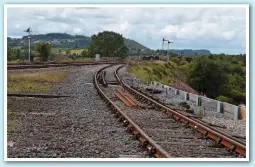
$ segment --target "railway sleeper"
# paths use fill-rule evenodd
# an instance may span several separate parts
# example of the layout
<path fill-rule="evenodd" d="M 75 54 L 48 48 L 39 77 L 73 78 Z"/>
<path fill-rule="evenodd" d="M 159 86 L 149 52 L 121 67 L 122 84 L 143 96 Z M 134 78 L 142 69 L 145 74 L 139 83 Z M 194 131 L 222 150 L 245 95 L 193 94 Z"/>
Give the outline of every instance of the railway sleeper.
<path fill-rule="evenodd" d="M 211 139 L 211 136 L 209 136 L 206 134 L 205 134 L 203 129 L 199 128 L 198 127 L 197 125 L 193 125 L 188 123 L 187 125 L 186 123 L 186 127 L 188 127 L 189 124 L 189 126 L 194 128 L 194 132 L 195 131 L 201 132 L 203 136 L 201 137 L 205 138 L 209 138 L 210 137 Z M 176 118 L 176 116 L 174 117 L 176 121 L 179 121 L 180 119 L 181 118 L 177 116 Z M 231 150 L 233 153 L 235 149 L 235 148 L 234 146 Z M 139 99 L 142 99 L 140 96 Z M 158 109 L 158 106 L 155 107 Z M 181 121 L 184 122 L 186 121 Z"/>

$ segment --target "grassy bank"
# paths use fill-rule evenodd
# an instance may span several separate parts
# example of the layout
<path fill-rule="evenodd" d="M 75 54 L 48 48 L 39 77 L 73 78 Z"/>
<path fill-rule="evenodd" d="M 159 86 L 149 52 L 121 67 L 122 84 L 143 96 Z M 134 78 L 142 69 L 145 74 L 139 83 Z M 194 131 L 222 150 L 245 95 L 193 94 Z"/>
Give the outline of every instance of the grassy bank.
<path fill-rule="evenodd" d="M 47 92 L 52 86 L 51 82 L 52 83 L 55 83 L 63 81 L 70 73 L 68 72 L 46 72 L 42 73 L 15 73 L 7 74 L 8 81 L 7 86 L 8 90 L 7 88 L 8 93 L 17 93 L 36 92 Z"/>
<path fill-rule="evenodd" d="M 205 95 L 210 98 L 234 104 L 246 103 L 246 93 L 245 95 L 246 87 L 246 67 L 243 61 L 236 56 L 212 55 L 207 56 L 196 56 L 190 64 L 183 58 L 171 57 L 170 61 L 166 62 L 160 61 L 134 62 L 129 63 L 129 71 L 132 76 L 140 79 L 143 81 L 156 81 L 176 88 L 182 90 L 192 93 L 201 93 Z"/>
<path fill-rule="evenodd" d="M 138 62 L 133 62 L 129 63 L 128 69 L 130 74 L 134 77 L 136 77 L 140 79 L 145 82 L 150 81 L 155 81 L 171 86 L 184 90 L 188 91 L 192 93 L 196 93 L 196 91 L 194 90 L 186 84 L 185 85 L 186 80 L 187 66 L 187 62 L 183 60 L 180 61 L 176 59 L 172 59 L 174 60 L 166 62 L 164 61 L 158 61 Z"/>

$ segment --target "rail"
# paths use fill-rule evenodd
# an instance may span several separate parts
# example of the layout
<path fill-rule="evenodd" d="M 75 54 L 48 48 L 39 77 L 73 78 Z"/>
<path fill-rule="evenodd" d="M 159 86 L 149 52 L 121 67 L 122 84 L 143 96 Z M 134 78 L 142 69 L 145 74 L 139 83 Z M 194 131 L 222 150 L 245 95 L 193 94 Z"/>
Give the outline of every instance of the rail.
<path fill-rule="evenodd" d="M 148 149 L 149 153 L 155 157 L 160 158 L 170 158 L 171 156 L 162 148 L 151 139 L 142 129 L 125 114 L 118 106 L 114 104 L 112 100 L 110 100 L 102 90 L 100 87 L 98 80 L 99 80 L 100 73 L 105 69 L 112 66 L 112 65 L 101 68 L 97 73 L 96 73 L 93 80 L 95 88 L 96 88 L 100 96 L 106 101 L 110 108 L 111 107 L 112 108 L 116 115 L 116 117 L 119 117 L 119 120 L 123 122 L 125 126 L 128 126 L 128 130 L 131 132 L 132 132 L 136 139 L 138 139 L 141 143 L 142 146 Z"/>
<path fill-rule="evenodd" d="M 195 118 L 191 118 L 162 104 L 155 100 L 150 97 L 147 96 L 126 84 L 119 76 L 118 74 L 118 70 L 125 66 L 123 65 L 118 68 L 115 72 L 115 76 L 122 86 L 126 89 L 131 93 L 144 99 L 145 99 L 159 108 L 172 117 L 177 121 L 179 121 L 195 129 L 206 137 L 207 137 L 213 140 L 218 144 L 224 145 L 227 149 L 228 147 L 229 151 L 236 152 L 242 155 L 242 156 L 246 156 L 246 146 L 244 142 L 239 140 L 237 140 L 221 131 L 217 130 L 214 129 L 201 122 L 199 119 Z"/>

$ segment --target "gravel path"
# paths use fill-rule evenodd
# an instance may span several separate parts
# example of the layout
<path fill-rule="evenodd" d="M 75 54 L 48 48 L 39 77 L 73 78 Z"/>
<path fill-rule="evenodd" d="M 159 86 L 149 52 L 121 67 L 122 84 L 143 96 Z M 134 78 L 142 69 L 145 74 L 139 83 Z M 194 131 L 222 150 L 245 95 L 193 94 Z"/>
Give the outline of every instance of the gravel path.
<path fill-rule="evenodd" d="M 40 158 L 45 157 L 71 157 L 76 158 L 117 157 L 121 157 L 126 155 L 130 155 L 134 157 L 147 157 L 147 153 L 138 146 L 138 141 L 132 139 L 132 136 L 128 134 L 122 126 L 110 112 L 102 99 L 98 96 L 96 91 L 93 86 L 92 81 L 95 72 L 103 66 L 84 66 L 82 67 L 71 67 L 25 70 L 18 70 L 19 72 L 30 71 L 34 71 L 41 72 L 47 70 L 72 70 L 76 71 L 75 75 L 69 76 L 63 83 L 55 85 L 51 92 L 59 94 L 71 95 L 73 97 L 54 99 L 24 98 L 8 98 L 8 110 L 14 114 L 8 114 L 8 124 L 12 125 L 13 129 L 8 129 L 8 137 L 9 145 L 7 151 L 8 158 L 19 157 L 25 158 L 28 157 Z"/>

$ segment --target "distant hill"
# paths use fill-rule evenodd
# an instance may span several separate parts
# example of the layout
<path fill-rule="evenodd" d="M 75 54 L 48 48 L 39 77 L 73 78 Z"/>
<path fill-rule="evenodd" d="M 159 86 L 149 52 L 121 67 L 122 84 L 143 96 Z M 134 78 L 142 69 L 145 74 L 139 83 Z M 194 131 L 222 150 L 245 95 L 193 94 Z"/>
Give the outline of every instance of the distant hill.
<path fill-rule="evenodd" d="M 135 41 L 131 39 L 125 38 L 124 39 L 124 44 L 129 48 L 136 49 L 134 50 L 143 49 L 149 49 L 150 51 L 150 49 Z"/>
<path fill-rule="evenodd" d="M 194 56 L 197 55 L 209 55 L 212 53 L 208 50 L 204 49 L 197 50 L 187 49 L 170 49 L 169 52 L 173 53 L 171 54 L 186 55 L 191 55 L 189 56 L 194 55 Z"/>
<path fill-rule="evenodd" d="M 89 37 L 82 35 L 72 35 L 64 33 L 49 33 L 47 34 L 31 35 L 31 46 L 35 46 L 36 43 L 41 42 L 48 42 L 52 44 L 52 47 L 61 48 L 87 48 L 90 42 L 90 37 Z M 26 46 L 28 42 L 28 36 L 24 36 L 21 38 L 12 38 L 8 37 L 7 40 L 7 42 L 8 46 L 15 47 L 22 46 Z M 124 42 L 126 46 L 130 49 L 136 50 L 141 49 L 149 49 L 136 41 L 130 39 L 124 38 Z"/>

